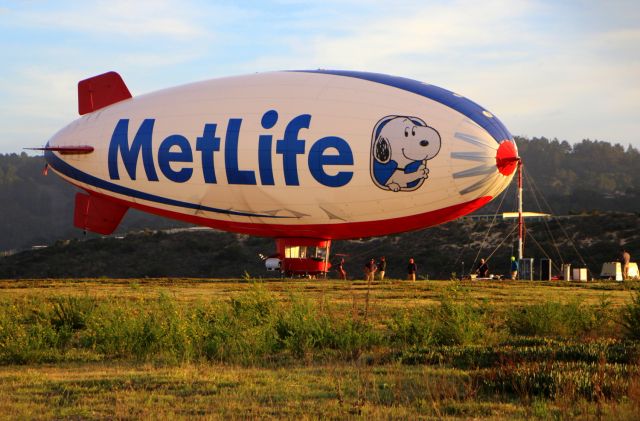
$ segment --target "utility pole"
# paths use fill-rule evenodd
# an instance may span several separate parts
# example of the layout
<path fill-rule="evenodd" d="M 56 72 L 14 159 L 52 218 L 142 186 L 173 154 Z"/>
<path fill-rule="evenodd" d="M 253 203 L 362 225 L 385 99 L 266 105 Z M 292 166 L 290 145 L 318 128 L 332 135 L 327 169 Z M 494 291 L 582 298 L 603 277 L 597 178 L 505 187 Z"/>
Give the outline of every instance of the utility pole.
<path fill-rule="evenodd" d="M 523 259 L 524 251 L 524 233 L 523 206 L 523 199 L 522 201 L 523 191 L 522 160 L 518 159 L 517 169 L 518 175 L 518 195 L 517 193 L 518 208 L 518 261 L 521 261 Z"/>

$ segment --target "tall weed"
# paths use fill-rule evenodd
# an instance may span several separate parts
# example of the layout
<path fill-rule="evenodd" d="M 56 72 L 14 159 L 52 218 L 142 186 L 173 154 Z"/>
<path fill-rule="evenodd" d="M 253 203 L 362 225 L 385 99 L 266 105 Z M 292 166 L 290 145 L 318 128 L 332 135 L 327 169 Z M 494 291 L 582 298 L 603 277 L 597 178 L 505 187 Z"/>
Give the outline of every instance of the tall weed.
<path fill-rule="evenodd" d="M 57 331 L 61 345 L 68 346 L 77 334 L 80 331 L 86 327 L 86 323 L 96 306 L 96 298 L 86 297 L 62 296 L 64 297 L 54 297 L 52 300 L 52 308 L 50 314 L 50 320 L 51 324 Z"/>

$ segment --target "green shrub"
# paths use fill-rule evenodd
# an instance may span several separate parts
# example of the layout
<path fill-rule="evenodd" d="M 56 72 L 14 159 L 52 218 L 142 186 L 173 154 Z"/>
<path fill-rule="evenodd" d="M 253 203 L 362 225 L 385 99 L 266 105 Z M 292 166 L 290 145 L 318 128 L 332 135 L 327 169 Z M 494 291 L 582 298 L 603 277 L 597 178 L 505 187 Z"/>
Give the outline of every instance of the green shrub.
<path fill-rule="evenodd" d="M 578 300 L 573 300 L 567 303 L 553 302 L 540 303 L 512 309 L 507 314 L 506 324 L 512 334 L 529 336 L 576 337 L 595 331 L 605 325 L 608 321 L 606 301 L 598 306 L 588 306 Z"/>
<path fill-rule="evenodd" d="M 633 295 L 630 303 L 627 304 L 622 310 L 620 320 L 625 332 L 625 336 L 629 339 L 636 340 L 640 340 L 640 291 L 636 291 Z"/>
<path fill-rule="evenodd" d="M 95 351 L 107 358 L 132 358 L 140 360 L 155 359 L 171 361 L 183 361 L 191 359 L 194 354 L 192 343 L 189 333 L 189 319 L 180 310 L 173 300 L 162 293 L 157 299 L 142 301 L 135 303 L 123 301 L 106 301 L 102 303 L 91 313 L 91 317 L 87 318 L 86 327 L 82 332 L 80 338 L 82 345 Z"/>
<path fill-rule="evenodd" d="M 335 319 L 329 316 L 330 312 L 319 312 L 318 307 L 307 299 L 297 296 L 290 296 L 290 306 L 281 309 L 275 322 L 275 329 L 277 336 L 279 348 L 288 352 L 297 357 L 308 355 L 315 350 L 335 350 L 340 351 L 347 355 L 357 356 L 363 348 L 369 348 L 375 341 L 371 326 L 365 322 L 356 321 L 351 319 Z"/>
<path fill-rule="evenodd" d="M 442 297 L 440 306 L 435 313 L 434 338 L 434 343 L 441 345 L 461 345 L 482 342 L 484 338 L 489 337 L 489 327 L 485 320 L 486 311 L 484 308 L 477 306 L 471 304 L 470 299 L 466 296 L 461 297 L 461 303 L 456 290 L 453 295 L 446 295 Z M 458 301 L 453 299 L 458 297 Z"/>
<path fill-rule="evenodd" d="M 50 315 L 50 320 L 51 324 L 56 330 L 59 336 L 60 345 L 67 346 L 77 332 L 85 328 L 87 319 L 90 317 L 96 306 L 96 299 L 87 297 L 62 296 L 64 297 L 54 297 L 52 300 L 52 309 Z"/>
<path fill-rule="evenodd" d="M 277 301 L 270 295 L 260 291 L 254 291 L 252 294 L 238 298 L 232 299 L 227 303 L 216 305 L 210 305 L 197 310 L 193 319 L 201 326 L 197 329 L 200 333 L 199 343 L 204 357 L 211 360 L 245 363 L 257 362 L 266 355 L 270 355 L 276 349 L 276 334 L 274 328 L 274 319 L 278 306 Z"/>
<path fill-rule="evenodd" d="M 423 308 L 421 309 L 414 309 L 395 313 L 387 323 L 387 326 L 390 331 L 389 340 L 390 344 L 402 347 L 402 348 L 411 347 L 417 348 L 430 345 L 434 343 L 435 321 L 435 313 L 433 308 Z"/>
<path fill-rule="evenodd" d="M 495 334 L 493 326 L 489 322 L 489 316 L 490 312 L 485 304 L 478 305 L 472 302 L 466 291 L 455 286 L 439 298 L 440 305 L 414 309 L 395 313 L 387 323 L 387 327 L 390 331 L 388 342 L 393 345 L 408 348 L 418 349 L 424 347 L 439 345 L 463 345 L 485 343 L 491 342 L 494 338 Z"/>
<path fill-rule="evenodd" d="M 329 341 L 324 344 L 329 348 L 336 350 L 345 358 L 356 359 L 360 356 L 362 352 L 382 343 L 383 339 L 380 332 L 376 331 L 371 324 L 365 321 L 355 320 L 350 319 L 340 320 L 333 319 L 332 324 L 332 334 Z"/>
<path fill-rule="evenodd" d="M 43 300 L 37 299 L 27 299 L 17 303 L 3 302 L 0 311 L 0 362 L 18 364 L 25 364 L 37 362 L 52 362 L 64 359 L 56 349 L 62 341 L 58 332 L 50 323 L 49 308 Z"/>
<path fill-rule="evenodd" d="M 299 357 L 306 355 L 314 349 L 321 347 L 321 343 L 326 342 L 330 327 L 330 322 L 326 316 L 318 316 L 313 310 L 309 302 L 305 302 L 300 300 L 295 300 L 289 310 L 280 314 L 276 321 L 275 329 L 277 335 L 279 348 L 290 351 L 294 356 Z"/>

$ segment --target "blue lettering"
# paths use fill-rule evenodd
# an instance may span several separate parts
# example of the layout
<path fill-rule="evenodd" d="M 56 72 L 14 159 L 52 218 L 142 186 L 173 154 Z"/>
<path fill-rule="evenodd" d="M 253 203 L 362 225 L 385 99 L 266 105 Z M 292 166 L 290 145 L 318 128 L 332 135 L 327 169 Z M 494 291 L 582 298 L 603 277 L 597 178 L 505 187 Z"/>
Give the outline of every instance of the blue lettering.
<path fill-rule="evenodd" d="M 108 168 L 110 179 L 120 180 L 119 168 L 120 160 L 131 180 L 135 180 L 140 157 L 148 181 L 159 181 L 154 163 L 153 132 L 155 119 L 145 119 L 138 129 L 131 143 L 129 143 L 129 119 L 120 119 L 117 123 L 112 135 L 108 153 Z M 230 118 L 226 130 L 224 148 L 224 157 L 227 182 L 231 185 L 256 185 L 256 172 L 259 172 L 261 186 L 275 186 L 274 174 L 273 149 L 274 137 L 271 133 L 258 134 L 257 147 L 258 170 L 240 169 L 239 164 L 240 151 L 239 146 L 240 133 L 242 122 L 242 118 Z M 340 167 L 326 168 L 330 166 L 354 166 L 353 152 L 345 139 L 335 136 L 326 136 L 311 144 L 308 153 L 308 168 L 311 175 L 318 183 L 330 187 L 342 187 L 352 180 L 354 172 Z M 161 172 L 167 180 L 178 183 L 185 183 L 192 178 L 194 171 L 194 157 L 191 143 L 184 135 L 173 134 L 166 137 L 159 146 L 157 160 Z M 275 153 L 282 155 L 282 167 L 286 186 L 299 186 L 298 155 L 305 155 L 306 139 L 300 139 L 302 129 L 309 129 L 312 117 L 308 114 L 302 114 L 295 117 L 285 126 L 283 138 L 276 141 Z M 195 138 L 195 150 L 200 152 L 200 160 L 204 182 L 208 184 L 217 183 L 214 160 L 215 153 L 221 150 L 221 138 L 216 136 L 218 123 L 205 123 L 201 137 Z M 279 116 L 277 111 L 272 109 L 264 113 L 261 120 L 262 129 L 269 130 L 274 128 L 278 122 Z M 245 146 L 245 150 L 255 150 L 255 143 L 250 146 Z"/>
<path fill-rule="evenodd" d="M 196 150 L 201 152 L 201 158 L 203 175 L 205 183 L 217 183 L 216 179 L 213 156 L 214 152 L 220 150 L 220 138 L 215 136 L 217 124 L 205 124 L 203 135 L 196 140 Z"/>
<path fill-rule="evenodd" d="M 286 185 L 299 185 L 297 165 L 297 154 L 304 154 L 305 146 L 305 141 L 298 138 L 299 131 L 304 128 L 309 129 L 311 117 L 308 113 L 296 117 L 289 122 L 286 128 L 283 139 L 277 141 L 276 153 L 283 155 L 283 167 Z"/>
<path fill-rule="evenodd" d="M 227 173 L 227 179 L 229 184 L 237 184 L 254 185 L 256 184 L 256 180 L 254 171 L 248 170 L 240 170 L 238 163 L 238 146 L 239 132 L 242 121 L 242 119 L 230 119 L 227 128 L 225 140 L 225 161 Z"/>
<path fill-rule="evenodd" d="M 153 161 L 152 150 L 152 134 L 155 119 L 145 119 L 138 130 L 130 147 L 129 148 L 128 135 L 129 119 L 120 119 L 117 124 L 112 136 L 109 147 L 108 158 L 108 166 L 110 179 L 119 180 L 118 159 L 118 152 L 119 152 L 126 170 L 131 180 L 136 180 L 136 173 L 138 158 L 141 151 L 146 176 L 149 181 L 158 181 Z"/>
<path fill-rule="evenodd" d="M 193 158 L 192 151 L 189 142 L 184 136 L 178 135 L 170 135 L 160 145 L 158 156 L 158 162 L 161 170 L 164 176 L 173 182 L 182 183 L 188 181 L 191 177 L 193 172 L 193 168 L 183 168 L 175 172 L 171 167 L 171 162 L 186 162 L 193 163 Z M 173 146 L 177 146 L 178 151 L 170 151 Z"/>
<path fill-rule="evenodd" d="M 338 172 L 334 175 L 329 175 L 324 169 L 324 165 L 353 165 L 354 161 L 352 152 L 347 142 L 340 137 L 330 136 L 318 140 L 311 148 L 309 152 L 308 162 L 310 171 L 313 177 L 320 183 L 330 187 L 340 187 L 349 183 L 353 175 L 353 171 L 342 171 Z M 338 155 L 327 155 L 323 154 L 330 148 L 337 150 Z"/>
<path fill-rule="evenodd" d="M 272 166 L 272 135 L 260 135 L 259 140 L 258 153 L 260 177 L 262 185 L 274 185 L 273 171 Z M 262 118 L 261 122 L 263 129 L 271 129 L 276 123 L 278 119 L 278 113 L 274 110 L 270 110 L 265 113 Z"/>

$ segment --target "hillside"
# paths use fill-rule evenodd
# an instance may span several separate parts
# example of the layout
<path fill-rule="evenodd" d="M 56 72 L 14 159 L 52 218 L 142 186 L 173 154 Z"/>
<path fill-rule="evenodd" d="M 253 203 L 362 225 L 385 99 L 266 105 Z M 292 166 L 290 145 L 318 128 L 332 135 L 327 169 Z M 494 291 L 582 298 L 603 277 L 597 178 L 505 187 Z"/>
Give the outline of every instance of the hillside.
<path fill-rule="evenodd" d="M 46 177 L 42 173 L 45 162 L 43 157 L 31 157 L 23 153 L 19 155 L 14 154 L 6 155 L 0 154 L 0 228 L 0 251 L 25 249 L 35 245 L 48 244 L 60 239 L 84 238 L 83 232 L 73 226 L 73 212 L 76 189 L 51 172 Z M 131 210 L 125 216 L 116 234 L 121 234 L 133 230 L 147 227 L 166 228 L 185 225 L 177 222 Z M 91 239 L 97 236 L 88 234 Z"/>
<path fill-rule="evenodd" d="M 217 278 L 250 276 L 255 277 L 273 277 L 264 268 L 258 254 L 271 254 L 274 250 L 273 240 L 210 230 L 183 230 L 175 233 L 144 231 L 123 236 L 82 240 L 60 241 L 48 248 L 27 251 L 0 259 L 0 278 L 137 277 L 194 277 Z M 407 259 L 414 256 L 419 267 L 419 278 L 438 279 L 449 279 L 452 273 L 460 274 L 464 264 L 466 273 L 477 257 L 488 257 L 492 273 L 504 274 L 508 272 L 509 257 L 514 253 L 516 241 L 513 221 L 496 223 L 489 232 L 490 221 L 469 219 L 455 221 L 425 230 L 385 237 L 350 241 L 335 241 L 331 250 L 334 259 L 345 254 L 346 268 L 350 278 L 361 279 L 362 266 L 368 258 L 386 255 L 388 263 L 388 277 L 403 278 Z M 550 257 L 559 266 L 561 262 L 583 267 L 583 259 L 592 272 L 598 275 L 603 262 L 615 260 L 622 243 L 632 252 L 640 250 L 640 217 L 636 214 L 610 213 L 590 213 L 556 221 L 529 222 L 525 256 L 537 258 Z"/>

